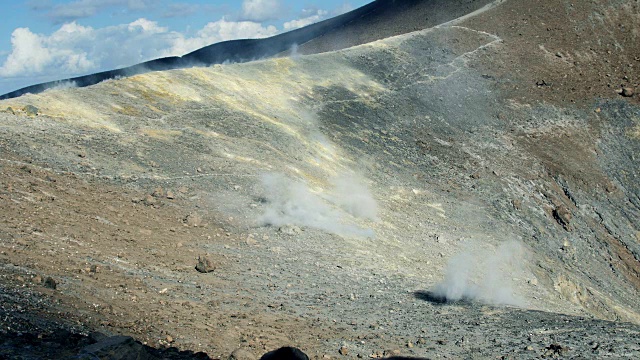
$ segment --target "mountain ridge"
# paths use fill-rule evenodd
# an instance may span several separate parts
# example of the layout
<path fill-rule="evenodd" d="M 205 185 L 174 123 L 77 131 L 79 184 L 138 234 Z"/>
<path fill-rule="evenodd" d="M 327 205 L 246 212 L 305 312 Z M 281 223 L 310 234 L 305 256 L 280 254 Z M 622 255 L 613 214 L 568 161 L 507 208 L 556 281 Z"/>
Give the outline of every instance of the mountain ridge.
<path fill-rule="evenodd" d="M 381 15 L 389 17 L 393 21 L 398 21 L 397 14 L 407 13 L 396 8 L 405 7 L 418 9 L 428 15 L 428 10 L 439 9 L 438 18 L 443 22 L 455 19 L 462 14 L 459 6 L 443 6 L 443 4 L 452 2 L 441 0 L 415 0 L 403 1 L 401 5 L 396 4 L 396 0 L 376 0 L 355 10 L 323 21 L 267 38 L 259 39 L 243 39 L 220 42 L 193 51 L 182 56 L 175 56 L 156 59 L 127 67 L 28 86 L 0 96 L 0 100 L 12 98 L 28 93 L 37 93 L 53 88 L 70 84 L 77 87 L 86 87 L 107 80 L 150 72 L 227 63 L 240 63 L 269 57 L 288 52 L 295 46 L 301 45 L 305 54 L 335 50 L 387 37 L 407 31 L 402 25 L 400 31 L 391 27 L 372 36 L 372 34 L 361 35 L 354 41 L 344 41 L 336 47 L 337 42 L 330 33 L 350 33 L 348 27 L 357 20 L 361 22 L 366 16 L 375 19 Z M 315 39 L 327 36 L 331 45 L 313 50 L 304 45 Z M 472 9 L 491 2 L 488 0 L 472 1 Z M 457 0 L 453 3 L 465 3 L 469 0 Z M 438 25 L 432 23 L 428 23 L 421 26 Z M 425 9 L 420 8 L 425 4 L 430 5 Z M 446 7 L 449 11 L 442 11 Z"/>

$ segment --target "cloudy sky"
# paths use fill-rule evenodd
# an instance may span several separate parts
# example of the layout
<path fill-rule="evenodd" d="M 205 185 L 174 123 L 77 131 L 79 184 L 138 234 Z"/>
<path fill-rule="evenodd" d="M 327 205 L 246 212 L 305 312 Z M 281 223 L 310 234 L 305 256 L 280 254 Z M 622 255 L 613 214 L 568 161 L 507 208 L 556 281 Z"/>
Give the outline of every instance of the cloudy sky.
<path fill-rule="evenodd" d="M 215 0 L 25 0 L 3 2 L 0 26 L 0 95 L 31 84 L 132 65 L 144 61 L 164 56 L 183 55 L 196 49 L 216 42 L 240 38 L 265 37 L 304 26 L 339 14 L 364 5 L 372 0 L 251 0 L 237 1 Z"/>

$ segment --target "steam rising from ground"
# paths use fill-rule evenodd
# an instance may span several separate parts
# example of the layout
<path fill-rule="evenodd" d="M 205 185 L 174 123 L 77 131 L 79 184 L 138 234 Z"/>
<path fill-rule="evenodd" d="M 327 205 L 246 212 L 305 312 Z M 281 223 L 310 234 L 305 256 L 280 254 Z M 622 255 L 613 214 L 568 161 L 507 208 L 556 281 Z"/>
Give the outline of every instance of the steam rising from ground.
<path fill-rule="evenodd" d="M 290 52 L 290 58 L 294 59 L 295 60 L 299 59 L 300 55 L 298 51 L 298 44 L 294 43 L 291 47 Z"/>
<path fill-rule="evenodd" d="M 355 217 L 371 220 L 377 220 L 378 208 L 377 203 L 373 197 L 369 189 L 366 185 L 363 179 L 356 175 L 341 175 L 332 180 L 334 185 L 332 201 L 341 208 Z"/>
<path fill-rule="evenodd" d="M 514 294 L 511 275 L 515 270 L 519 269 L 523 259 L 524 249 L 519 243 L 513 241 L 504 243 L 494 250 L 485 249 L 473 251 L 467 250 L 451 258 L 448 263 L 444 280 L 436 286 L 432 291 L 435 298 L 448 302 L 454 302 L 464 300 L 475 300 L 491 304 L 503 305 L 526 306 L 525 301 Z"/>
<path fill-rule="evenodd" d="M 260 219 L 261 224 L 274 226 L 293 225 L 304 226 L 318 229 L 339 235 L 371 237 L 375 236 L 374 230 L 347 223 L 350 219 L 349 214 L 357 218 L 372 220 L 377 219 L 377 205 L 368 188 L 358 177 L 340 177 L 335 179 L 333 188 L 331 193 L 324 196 L 311 190 L 305 183 L 292 180 L 280 174 L 270 174 L 262 176 L 262 184 L 265 189 L 267 204 L 266 210 Z"/>
<path fill-rule="evenodd" d="M 61 81 L 56 84 L 56 85 L 49 88 L 45 91 L 53 90 L 64 89 L 74 88 L 78 87 L 76 82 L 74 81 Z"/>

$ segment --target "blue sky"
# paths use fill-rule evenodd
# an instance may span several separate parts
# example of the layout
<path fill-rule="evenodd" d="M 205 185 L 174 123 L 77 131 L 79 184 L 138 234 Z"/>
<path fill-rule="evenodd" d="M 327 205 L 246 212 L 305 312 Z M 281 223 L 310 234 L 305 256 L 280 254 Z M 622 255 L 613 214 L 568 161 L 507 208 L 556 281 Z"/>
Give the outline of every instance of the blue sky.
<path fill-rule="evenodd" d="M 339 14 L 364 5 L 372 0 L 305 0 L 301 1 L 281 0 L 255 0 L 233 1 L 199 0 L 24 0 L 3 3 L 2 20 L 0 24 L 0 94 L 37 83 L 131 65 L 140 62 L 164 56 L 181 55 L 212 43 L 239 38 L 265 37 L 304 26 Z"/>

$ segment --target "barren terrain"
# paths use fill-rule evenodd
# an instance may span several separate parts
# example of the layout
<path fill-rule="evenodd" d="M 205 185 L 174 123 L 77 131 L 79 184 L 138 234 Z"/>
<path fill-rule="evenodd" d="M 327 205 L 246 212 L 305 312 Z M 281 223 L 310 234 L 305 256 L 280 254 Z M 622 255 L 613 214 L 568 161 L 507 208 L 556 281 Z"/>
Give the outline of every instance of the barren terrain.
<path fill-rule="evenodd" d="M 15 356 L 20 332 L 53 339 L 63 331 L 129 335 L 151 347 L 205 352 L 212 358 L 240 357 L 253 358 L 282 345 L 298 346 L 313 358 L 375 358 L 393 355 L 459 358 L 637 358 L 640 352 L 640 167 L 639 2 L 604 0 L 587 2 L 499 0 L 465 17 L 436 26 L 412 16 L 417 31 L 333 52 L 145 74 L 83 88 L 57 89 L 0 102 L 0 264 L 2 356 Z M 196 271 L 199 258 L 211 268 Z M 55 351 L 45 345 L 35 340 L 44 353 Z M 327 39 L 308 44 L 321 48 Z"/>

